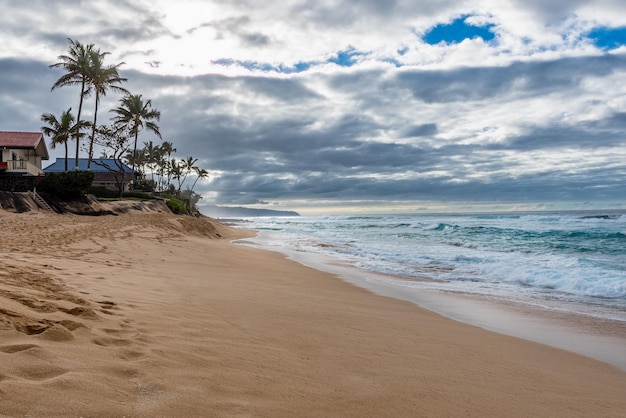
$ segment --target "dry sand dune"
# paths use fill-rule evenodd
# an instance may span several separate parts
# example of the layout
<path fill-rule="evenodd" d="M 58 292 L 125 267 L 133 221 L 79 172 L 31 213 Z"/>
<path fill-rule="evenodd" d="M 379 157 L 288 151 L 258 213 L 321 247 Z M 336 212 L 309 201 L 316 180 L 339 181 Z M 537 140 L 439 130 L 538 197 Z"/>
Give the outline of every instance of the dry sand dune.
<path fill-rule="evenodd" d="M 153 263 L 155 275 L 160 276 L 161 252 L 156 259 L 144 258 L 145 253 L 154 250 L 154 245 L 175 245 L 176 241 L 197 237 L 208 239 L 233 236 L 228 228 L 198 219 L 157 213 L 99 217 L 83 217 L 68 215 L 46 215 L 35 212 L 19 215 L 0 212 L 0 228 L 4 238 L 0 242 L 0 396 L 0 415 L 19 416 L 70 416 L 98 412 L 105 415 L 132 414 L 133 409 L 125 406 L 114 408 L 109 402 L 124 404 L 124 390 L 137 391 L 138 398 L 147 396 L 148 390 L 139 383 L 130 383 L 138 372 L 126 362 L 143 358 L 148 351 L 131 316 L 122 313 L 130 304 L 122 304 L 106 293 L 110 283 L 112 295 L 121 290 L 115 280 L 137 281 L 135 290 L 141 294 L 143 278 L 133 270 L 145 262 Z M 103 293 L 92 293 L 89 287 L 100 282 Z M 185 275 L 179 263 L 173 277 Z M 161 292 L 147 287 L 146 292 Z"/>
<path fill-rule="evenodd" d="M 207 220 L 150 212 L 98 217 L 31 213 L 17 214 L 0 211 L 0 390 L 0 416 L 73 416 L 180 417 L 184 416 L 343 417 L 432 417 L 447 416 L 626 417 L 626 374 L 617 368 L 569 353 L 457 323 L 404 302 L 376 296 L 327 275 L 286 260 L 281 255 L 228 243 L 232 239 L 248 234 Z"/>

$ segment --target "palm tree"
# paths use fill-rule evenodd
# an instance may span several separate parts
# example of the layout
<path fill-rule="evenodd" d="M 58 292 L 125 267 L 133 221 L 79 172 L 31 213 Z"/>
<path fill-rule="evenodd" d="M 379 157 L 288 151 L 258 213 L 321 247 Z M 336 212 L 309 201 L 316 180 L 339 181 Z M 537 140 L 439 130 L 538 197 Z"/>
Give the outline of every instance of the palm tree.
<path fill-rule="evenodd" d="M 133 153 L 134 155 L 137 150 L 137 146 L 138 134 L 144 127 L 152 132 L 162 139 L 158 125 L 154 122 L 160 120 L 160 111 L 152 108 L 151 99 L 144 102 L 141 95 L 134 95 L 127 93 L 120 101 L 121 105 L 111 111 L 117 114 L 112 119 L 116 125 L 128 127 L 130 133 L 135 135 Z M 133 163 L 133 172 L 135 171 L 135 167 Z"/>
<path fill-rule="evenodd" d="M 207 178 L 209 175 L 208 171 L 194 166 L 193 169 L 194 170 L 196 174 L 196 178 L 190 189 L 190 195 L 193 195 L 193 190 L 195 186 L 199 179 L 203 178 Z"/>
<path fill-rule="evenodd" d="M 95 102 L 94 117 L 91 136 L 90 140 L 87 169 L 89 170 L 93 156 L 93 147 L 97 122 L 98 105 L 101 97 L 105 97 L 108 89 L 124 93 L 128 93 L 128 91 L 118 85 L 128 80 L 119 76 L 118 69 L 124 62 L 118 64 L 105 66 L 103 61 L 105 56 L 109 54 L 108 52 L 101 53 L 99 50 L 92 50 L 90 53 L 91 63 L 88 72 L 88 84 L 95 94 Z"/>
<path fill-rule="evenodd" d="M 128 163 L 130 165 L 137 167 L 137 171 L 142 171 L 142 166 L 146 163 L 146 159 L 145 150 L 141 149 L 134 153 L 129 149 L 125 152 L 124 158 Z"/>
<path fill-rule="evenodd" d="M 52 90 L 59 87 L 80 84 L 81 88 L 79 105 L 76 120 L 81 120 L 81 115 L 84 97 L 89 96 L 88 71 L 91 61 L 91 54 L 95 44 L 89 44 L 85 45 L 68 37 L 69 45 L 68 54 L 58 56 L 59 62 L 48 66 L 51 68 L 62 68 L 67 72 L 58 79 L 52 87 Z M 78 130 L 74 135 L 76 142 L 75 168 L 78 169 L 78 165 L 80 142 L 79 140 L 80 136 Z"/>
<path fill-rule="evenodd" d="M 180 170 L 178 178 L 179 187 L 177 192 L 180 194 L 182 187 L 188 176 L 192 171 L 196 168 L 195 165 L 198 160 L 199 159 L 195 159 L 189 155 L 186 160 L 182 160 L 179 165 Z"/>
<path fill-rule="evenodd" d="M 178 151 L 173 147 L 173 143 L 168 141 L 163 141 L 163 142 L 160 148 L 163 156 L 167 155 L 167 159 L 162 160 L 162 165 L 161 170 L 162 174 L 166 174 L 166 181 L 167 185 L 169 185 L 172 179 L 171 175 L 171 171 L 169 169 L 169 164 L 171 160 L 171 155 Z M 165 181 L 165 179 L 162 178 L 162 181 Z"/>
<path fill-rule="evenodd" d="M 144 142 L 144 146 L 143 150 L 146 157 L 146 164 L 151 172 L 151 176 L 153 184 L 156 184 L 154 178 L 154 171 L 159 160 L 161 151 L 159 146 L 154 145 L 153 141 L 147 141 L 149 142 Z"/>
<path fill-rule="evenodd" d="M 68 172 L 68 140 L 73 136 L 78 139 L 86 134 L 80 130 L 88 125 L 88 122 L 78 120 L 75 124 L 75 119 L 71 112 L 71 108 L 70 108 L 61 114 L 60 120 L 50 113 L 43 114 L 41 118 L 42 122 L 49 124 L 41 128 L 44 134 L 52 139 L 51 146 L 54 150 L 58 144 L 63 144 L 65 148 L 65 171 Z"/>
<path fill-rule="evenodd" d="M 182 170 L 183 164 L 181 160 L 180 164 L 175 158 L 172 158 L 167 165 L 167 170 L 168 178 L 171 179 L 176 180 L 178 184 L 178 189 L 174 189 L 179 193 L 182 187 L 182 181 L 181 181 L 183 174 L 183 168 Z"/>

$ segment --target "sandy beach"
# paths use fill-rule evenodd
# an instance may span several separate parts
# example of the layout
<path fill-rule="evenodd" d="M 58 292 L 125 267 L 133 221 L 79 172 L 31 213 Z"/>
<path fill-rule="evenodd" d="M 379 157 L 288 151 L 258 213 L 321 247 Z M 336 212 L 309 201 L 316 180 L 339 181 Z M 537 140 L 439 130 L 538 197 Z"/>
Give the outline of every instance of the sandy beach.
<path fill-rule="evenodd" d="M 472 417 L 626 417 L 626 373 L 615 366 L 552 347 L 495 333 L 445 318 L 409 302 L 376 295 L 333 276 L 286 259 L 282 254 L 230 243 L 234 239 L 250 236 L 250 231 L 232 229 L 212 221 L 155 212 L 92 217 L 31 212 L 18 214 L 0 210 L 0 387 L 0 417 Z"/>

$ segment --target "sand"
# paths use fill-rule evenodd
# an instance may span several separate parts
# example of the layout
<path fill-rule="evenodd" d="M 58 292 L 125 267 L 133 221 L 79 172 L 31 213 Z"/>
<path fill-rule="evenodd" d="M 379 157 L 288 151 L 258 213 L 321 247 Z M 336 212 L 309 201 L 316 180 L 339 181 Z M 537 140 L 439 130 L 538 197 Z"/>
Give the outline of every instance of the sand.
<path fill-rule="evenodd" d="M 469 417 L 626 417 L 626 373 L 611 365 L 565 351 L 456 322 L 407 302 L 376 295 L 332 276 L 298 264 L 278 254 L 229 242 L 249 232 L 231 229 L 207 220 L 156 213 L 130 213 L 117 216 L 84 217 L 33 212 L 22 214 L 0 212 L 0 416 L 35 417 Z"/>

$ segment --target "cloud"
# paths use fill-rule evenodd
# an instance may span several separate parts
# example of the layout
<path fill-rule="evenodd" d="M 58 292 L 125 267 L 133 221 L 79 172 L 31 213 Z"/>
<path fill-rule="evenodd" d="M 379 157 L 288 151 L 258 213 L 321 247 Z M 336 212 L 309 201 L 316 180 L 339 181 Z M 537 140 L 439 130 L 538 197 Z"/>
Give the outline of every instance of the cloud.
<path fill-rule="evenodd" d="M 162 114 L 160 128 L 163 138 L 174 143 L 177 158 L 195 157 L 211 174 L 210 181 L 200 181 L 195 188 L 204 194 L 206 203 L 242 205 L 314 205 L 318 202 L 376 202 L 455 201 L 482 202 L 613 201 L 626 198 L 624 176 L 626 112 L 626 55 L 620 47 L 604 51 L 592 41 L 594 28 L 618 28 L 608 34 L 618 41 L 621 26 L 613 14 L 624 8 L 619 2 L 601 1 L 598 10 L 587 11 L 587 2 L 513 2 L 359 1 L 288 1 L 278 9 L 250 1 L 222 1 L 161 3 L 114 1 L 85 4 L 75 1 L 37 2 L 33 9 L 0 0 L 0 6 L 12 12 L 0 17 L 5 42 L 0 47 L 0 130 L 38 130 L 40 114 L 78 107 L 78 88 L 49 89 L 62 72 L 48 68 L 67 48 L 67 36 L 112 52 L 110 62 L 127 61 L 121 70 L 130 91 L 149 99 Z M 422 39 L 427 30 L 465 16 L 465 26 L 485 27 L 498 38 L 489 44 L 469 33 L 462 41 L 430 45 Z M 101 103 L 99 120 L 107 122 L 120 97 L 111 92 Z M 159 140 L 145 131 L 140 133 L 139 142 Z M 86 100 L 84 118 L 91 116 L 93 102 Z"/>

